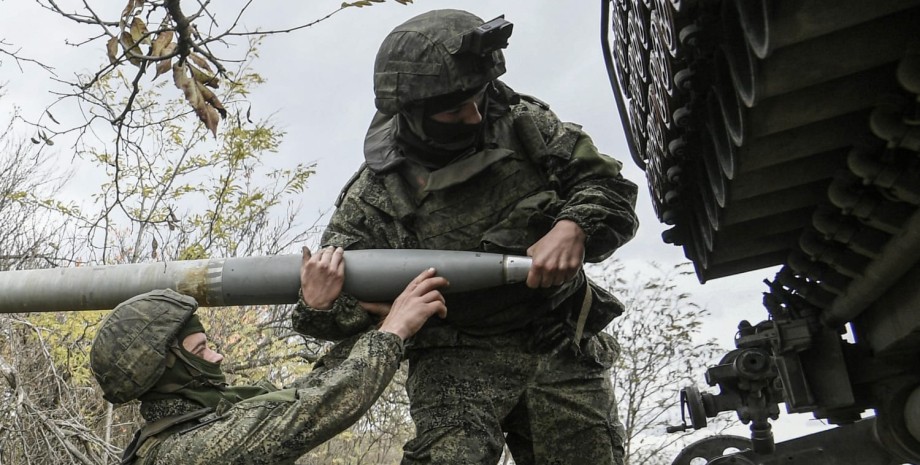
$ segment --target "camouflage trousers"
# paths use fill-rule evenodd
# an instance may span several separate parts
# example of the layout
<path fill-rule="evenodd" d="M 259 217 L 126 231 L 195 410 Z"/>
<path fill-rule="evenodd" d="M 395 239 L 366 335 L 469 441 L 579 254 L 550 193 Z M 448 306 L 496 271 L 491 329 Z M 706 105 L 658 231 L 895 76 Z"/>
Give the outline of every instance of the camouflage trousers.
<path fill-rule="evenodd" d="M 622 465 L 624 429 L 618 419 L 609 370 L 617 355 L 616 344 L 612 337 L 602 334 L 586 342 L 579 354 L 571 344 L 548 353 L 536 353 L 529 348 L 530 334 L 521 332 L 494 337 L 476 337 L 454 334 L 451 345 L 410 349 L 407 389 L 411 402 L 411 414 L 417 430 L 416 437 L 405 444 L 402 465 L 429 464 L 449 465 L 496 464 L 506 443 L 517 465 L 583 464 L 600 465 Z"/>

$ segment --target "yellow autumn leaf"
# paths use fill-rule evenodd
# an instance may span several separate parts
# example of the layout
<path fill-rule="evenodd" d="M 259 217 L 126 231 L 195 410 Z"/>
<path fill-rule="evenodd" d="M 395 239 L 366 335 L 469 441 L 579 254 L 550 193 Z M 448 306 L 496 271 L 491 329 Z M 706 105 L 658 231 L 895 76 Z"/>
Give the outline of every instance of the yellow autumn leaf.
<path fill-rule="evenodd" d="M 130 29 L 130 33 L 134 43 L 148 44 L 150 43 L 150 39 L 148 35 L 148 30 L 146 24 L 139 18 L 135 16 L 132 21 Z"/>

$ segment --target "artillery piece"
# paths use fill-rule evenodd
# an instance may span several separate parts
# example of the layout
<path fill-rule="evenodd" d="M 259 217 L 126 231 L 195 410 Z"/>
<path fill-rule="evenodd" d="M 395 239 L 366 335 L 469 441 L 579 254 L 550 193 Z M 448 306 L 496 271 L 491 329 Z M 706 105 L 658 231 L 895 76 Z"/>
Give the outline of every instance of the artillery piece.
<path fill-rule="evenodd" d="M 602 0 L 602 46 L 623 127 L 634 162 L 645 170 L 656 214 L 669 228 L 661 239 L 682 248 L 701 282 L 779 265 L 763 299 L 769 319 L 757 324 L 741 322 L 735 348 L 705 374 L 708 385 L 720 387 L 720 394 L 702 393 L 692 386 L 680 391 L 688 423 L 672 429 L 699 428 L 721 411 L 735 411 L 753 432 L 742 453 L 722 455 L 726 447 L 738 447 L 738 438 L 714 438 L 691 445 L 673 463 L 682 465 L 697 457 L 713 464 L 813 464 L 920 463 L 920 195 L 920 0 Z M 774 445 L 769 421 L 779 415 L 779 402 L 791 413 L 809 412 L 839 428 Z M 866 410 L 875 410 L 873 418 L 859 419 Z"/>

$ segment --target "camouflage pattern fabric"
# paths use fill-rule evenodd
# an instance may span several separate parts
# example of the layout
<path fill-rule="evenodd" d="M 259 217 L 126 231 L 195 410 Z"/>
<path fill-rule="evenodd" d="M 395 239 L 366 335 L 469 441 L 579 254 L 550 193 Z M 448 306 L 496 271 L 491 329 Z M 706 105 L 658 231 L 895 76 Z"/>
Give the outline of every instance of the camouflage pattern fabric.
<path fill-rule="evenodd" d="M 634 210 L 638 186 L 619 175 L 620 163 L 598 152 L 591 140 L 576 124 L 563 124 L 544 103 L 519 96 L 497 80 L 498 97 L 512 102 L 503 113 L 489 115 L 491 123 L 485 136 L 487 143 L 519 150 L 537 145 L 543 156 L 535 156 L 545 177 L 543 184 L 530 195 L 512 190 L 525 184 L 502 185 L 503 194 L 523 199 L 496 213 L 494 198 L 502 193 L 487 188 L 466 189 L 472 182 L 454 186 L 450 195 L 438 196 L 446 201 L 461 199 L 451 216 L 458 219 L 454 228 L 470 238 L 469 230 L 476 228 L 481 235 L 479 241 L 466 239 L 460 247 L 450 241 L 438 241 L 437 248 L 457 250 L 476 250 L 524 255 L 528 247 L 551 228 L 555 221 L 566 219 L 576 222 L 586 233 L 585 262 L 598 262 L 608 257 L 635 234 L 638 223 Z M 339 246 L 349 249 L 411 249 L 432 248 L 429 240 L 420 239 L 417 224 L 429 218 L 420 218 L 415 192 L 405 181 L 398 164 L 387 162 L 383 172 L 364 167 L 343 194 L 341 204 L 331 218 L 322 240 L 324 246 Z M 301 303 L 292 315 L 295 330 L 320 339 L 339 340 L 367 329 L 374 322 L 351 295 L 343 295 L 333 303 L 332 311 L 316 311 Z M 622 309 L 611 296 L 595 300 L 592 312 L 616 313 Z M 528 142 L 515 128 L 524 114 L 539 140 Z M 509 156 L 494 164 L 489 171 L 523 163 L 520 157 Z M 448 319 L 479 310 L 453 305 L 449 302 Z M 532 306 L 518 308 L 518 318 L 525 319 L 535 317 Z M 509 329 L 523 327 L 528 321 L 512 323 L 508 316 L 496 317 L 508 324 Z M 494 327 L 466 327 L 467 332 L 494 332 Z M 492 221 L 464 222 L 458 220 L 487 217 Z M 425 339 L 426 328 L 413 339 Z M 439 320 L 431 319 L 427 326 L 439 325 Z M 509 292 L 504 287 L 495 292 Z M 492 301 L 504 300 L 500 295 Z"/>
<path fill-rule="evenodd" d="M 407 388 L 411 402 L 411 413 L 417 427 L 417 436 L 404 446 L 403 465 L 425 464 L 460 465 L 498 463 L 505 441 L 518 465 L 549 464 L 623 464 L 623 430 L 618 418 L 608 369 L 618 353 L 611 337 L 605 335 L 591 339 L 582 352 L 577 354 L 570 345 L 558 346 L 547 352 L 535 352 L 526 349 L 530 335 L 526 332 L 514 332 L 503 336 L 483 338 L 461 335 L 455 345 L 410 352 L 410 371 Z"/>
<path fill-rule="evenodd" d="M 106 317 L 95 337 L 90 352 L 90 366 L 94 376 L 102 389 L 106 400 L 116 404 L 131 401 L 150 389 L 164 373 L 169 352 L 167 348 L 176 343 L 178 333 L 192 317 L 198 306 L 194 299 L 165 288 L 139 295 L 120 304 Z"/>
<path fill-rule="evenodd" d="M 587 463 L 602 465 L 622 463 L 622 428 L 617 420 L 615 401 L 607 368 L 616 353 L 593 332 L 581 345 L 587 349 L 576 355 L 571 336 L 556 354 L 544 352 L 540 341 L 570 313 L 561 306 L 547 314 L 518 305 L 515 323 L 496 335 L 491 327 L 459 326 L 431 320 L 409 343 L 411 410 L 419 435 L 405 446 L 404 465 L 427 463 L 496 464 L 507 432 L 507 442 L 518 464 Z M 491 209 L 494 191 L 462 192 L 468 211 L 455 214 L 458 218 L 482 218 L 488 215 L 510 221 L 497 229 L 485 229 L 509 239 L 506 253 L 523 253 L 534 238 L 543 236 L 559 218 L 577 222 L 586 233 L 586 261 L 602 261 L 633 236 L 638 225 L 634 211 L 637 187 L 619 174 L 620 163 L 599 153 L 589 138 L 576 124 L 562 124 L 545 103 L 512 95 L 505 113 L 492 115 L 485 138 L 502 148 L 540 152 L 533 158 L 547 178 L 534 195 L 511 193 L 523 199 L 510 206 L 511 211 L 482 213 L 477 208 Z M 427 248 L 415 227 L 418 197 L 407 183 L 396 162 L 379 172 L 365 167 L 346 191 L 323 236 L 323 244 L 355 249 L 372 248 Z M 370 320 L 347 294 L 335 301 L 332 311 L 317 311 L 301 304 L 295 309 L 294 328 L 312 336 L 334 340 L 366 329 Z M 461 315 L 482 309 L 449 302 L 448 314 Z M 527 116 L 530 131 L 515 128 L 514 120 Z M 528 201 L 551 189 L 553 202 Z M 536 221 L 548 205 L 553 209 L 551 221 Z M 525 163 L 526 158 L 508 156 L 497 163 Z M 496 80 L 499 91 L 513 92 Z M 602 299 L 595 299 L 594 306 L 603 306 Z M 462 183 L 454 188 L 461 190 L 469 183 Z M 604 309 L 592 307 L 592 315 Z"/>
<path fill-rule="evenodd" d="M 457 10 L 435 10 L 418 15 L 394 29 L 385 39 L 379 48 L 374 67 L 374 81 L 375 105 L 383 114 L 392 115 L 402 110 L 411 103 L 427 98 L 463 90 L 476 89 L 506 72 L 502 50 L 496 50 L 482 57 L 471 54 L 454 54 L 461 45 L 462 34 L 482 24 L 482 19 L 468 12 Z"/>
<path fill-rule="evenodd" d="M 180 432 L 172 430 L 149 439 L 138 450 L 135 464 L 150 465 L 184 464 L 189 465 L 274 465 L 293 464 L 301 455 L 328 440 L 351 425 L 374 403 L 397 369 L 403 354 L 402 341 L 394 334 L 370 330 L 358 340 L 347 359 L 333 368 L 303 378 L 295 388 L 282 390 L 251 398 L 232 405 L 228 403 L 219 405 L 216 412 L 201 419 L 201 425 L 181 425 Z"/>
<path fill-rule="evenodd" d="M 140 409 L 141 415 L 148 424 L 164 418 L 178 416 L 199 410 L 203 407 L 195 402 L 182 398 L 175 398 L 171 399 L 161 399 L 141 402 Z"/>
<path fill-rule="evenodd" d="M 417 16 L 396 28 L 382 44 L 375 66 L 375 114 L 365 140 L 365 164 L 344 190 L 322 239 L 323 246 L 339 246 L 349 249 L 428 249 L 473 250 L 521 255 L 560 220 L 573 220 L 585 232 L 585 260 L 592 263 L 606 258 L 634 235 L 638 224 L 634 209 L 638 186 L 620 176 L 620 162 L 599 153 L 588 135 L 576 124 L 561 122 L 544 102 L 516 93 L 496 78 L 506 70 L 500 54 L 482 63 L 455 51 L 462 33 L 481 21 L 468 13 L 446 10 Z M 588 319 L 593 323 L 580 341 L 569 331 L 575 300 L 584 294 L 588 281 L 582 272 L 572 281 L 555 289 L 495 288 L 460 297 L 447 295 L 448 319 L 431 319 L 406 345 L 411 370 L 407 384 L 417 436 L 404 446 L 403 464 L 495 464 L 506 441 L 517 464 L 576 464 L 609 465 L 622 463 L 622 430 L 618 422 L 609 369 L 616 355 L 615 344 L 600 331 L 623 307 L 609 294 L 591 301 Z M 470 147 L 451 147 L 428 140 L 411 124 L 418 121 L 418 100 L 474 89 L 486 83 L 481 128 Z M 342 295 L 329 311 L 318 311 L 300 303 L 294 312 L 293 323 L 296 330 L 315 337 L 336 340 L 364 331 L 372 322 L 351 296 Z"/>

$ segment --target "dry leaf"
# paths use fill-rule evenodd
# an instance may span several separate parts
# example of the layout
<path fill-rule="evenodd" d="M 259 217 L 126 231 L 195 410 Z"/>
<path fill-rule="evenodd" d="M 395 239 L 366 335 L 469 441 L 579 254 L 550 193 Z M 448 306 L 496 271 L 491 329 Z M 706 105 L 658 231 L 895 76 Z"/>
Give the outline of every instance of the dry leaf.
<path fill-rule="evenodd" d="M 140 18 L 136 17 L 132 20 L 130 29 L 130 33 L 135 43 L 139 43 L 146 44 L 150 43 L 150 39 L 148 35 L 148 30 L 146 25 Z"/>
<path fill-rule="evenodd" d="M 153 79 L 155 79 L 161 75 L 166 73 L 172 66 L 172 59 L 163 59 L 165 60 L 158 61 L 155 69 L 156 73 Z"/>
<path fill-rule="evenodd" d="M 141 51 L 137 47 L 135 42 L 133 38 L 129 33 L 123 32 L 120 37 L 120 41 L 126 55 L 131 63 L 136 66 L 140 66 L 141 60 L 135 56 Z"/>
<path fill-rule="evenodd" d="M 188 69 L 194 67 L 177 64 L 173 66 L 173 76 L 176 87 L 183 91 L 186 99 L 192 107 L 199 118 L 212 133 L 216 138 L 216 132 L 220 117 L 217 110 L 206 101 L 201 91 L 204 87 L 197 80 L 190 78 Z"/>
<path fill-rule="evenodd" d="M 220 116 L 216 109 L 210 106 L 205 106 L 205 107 L 196 112 L 200 118 L 211 131 L 216 139 L 216 135 L 217 127 L 220 121 Z"/>
<path fill-rule="evenodd" d="M 190 77 L 186 65 L 177 64 L 172 67 L 174 83 L 178 89 L 182 90 L 188 102 L 194 107 L 199 100 L 203 102 L 203 100 L 194 82 Z"/>
<path fill-rule="evenodd" d="M 107 53 L 110 63 L 114 64 L 117 60 L 118 46 L 119 41 L 117 37 L 113 37 L 108 40 L 106 45 Z"/>
<path fill-rule="evenodd" d="M 216 137 L 216 132 L 221 116 L 226 113 L 221 104 L 214 94 L 198 81 L 194 81 L 196 86 L 205 103 L 200 107 L 196 108 L 196 113 L 205 125 L 205 126 L 211 130 L 213 135 Z M 222 110 L 219 113 L 217 106 Z"/>
<path fill-rule="evenodd" d="M 128 16 L 134 12 L 138 5 L 138 2 L 135 0 L 128 0 L 128 1 L 125 7 L 122 12 L 121 17 L 124 18 Z"/>
<path fill-rule="evenodd" d="M 195 80 L 210 87 L 215 88 L 219 88 L 219 81 L 217 77 L 212 74 L 206 73 L 195 66 L 189 65 Z"/>
<path fill-rule="evenodd" d="M 165 60 L 158 61 L 156 65 L 156 73 L 153 79 L 155 79 L 161 75 L 169 71 L 172 66 L 172 59 L 163 59 Z M 177 45 L 175 42 L 171 42 L 166 45 L 159 56 L 167 56 L 173 53 L 177 47 Z"/>
<path fill-rule="evenodd" d="M 221 118 L 226 118 L 227 113 L 225 109 L 220 101 L 215 94 L 211 90 L 204 86 L 199 84 L 199 90 L 206 102 L 212 106 L 220 114 Z"/>
<path fill-rule="evenodd" d="M 151 49 L 150 55 L 156 57 L 166 55 L 165 50 L 168 45 L 172 43 L 172 41 L 174 34 L 172 30 L 166 30 L 158 34 L 152 44 Z"/>
<path fill-rule="evenodd" d="M 209 63 L 206 59 L 195 53 L 190 53 L 189 57 L 193 62 L 196 65 L 203 70 L 209 73 L 213 74 L 213 71 Z"/>

